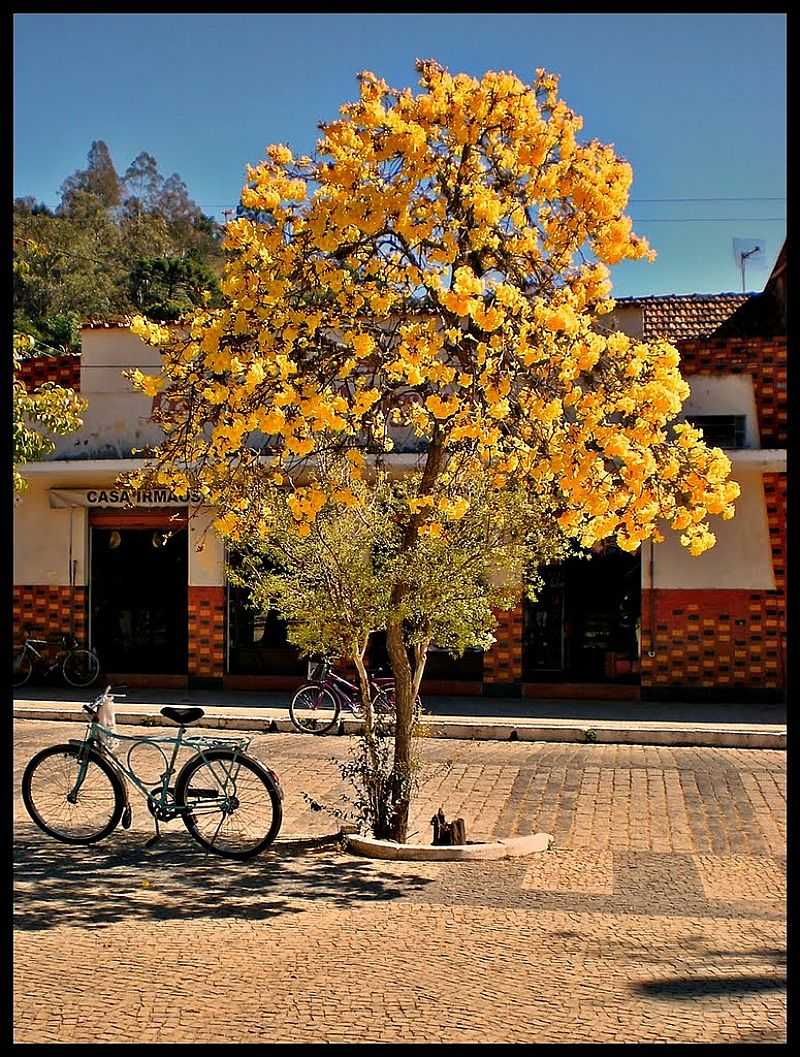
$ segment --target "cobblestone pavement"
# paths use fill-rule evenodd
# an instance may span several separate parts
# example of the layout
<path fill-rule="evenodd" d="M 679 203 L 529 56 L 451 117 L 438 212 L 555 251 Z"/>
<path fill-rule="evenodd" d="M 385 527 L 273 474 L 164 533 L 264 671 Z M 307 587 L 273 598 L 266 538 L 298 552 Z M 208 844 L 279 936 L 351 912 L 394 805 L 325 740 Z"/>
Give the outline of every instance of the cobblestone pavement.
<path fill-rule="evenodd" d="M 165 827 L 162 843 L 143 849 L 153 824 L 142 802 L 135 800 L 133 826 L 88 849 L 58 844 L 36 829 L 16 797 L 15 1041 L 20 1042 L 523 1042 L 590 1041 L 781 1042 L 785 1040 L 785 752 L 766 750 L 438 741 L 424 744 L 425 778 L 411 823 L 418 841 L 430 840 L 429 818 L 441 803 L 449 816 L 463 815 L 471 840 L 541 831 L 552 833 L 556 843 L 548 854 L 490 863 L 390 863 L 361 859 L 336 849 L 284 843 L 243 865 L 205 854 L 178 822 Z M 346 754 L 347 739 L 271 734 L 255 739 L 252 751 L 279 772 L 286 794 L 281 838 L 331 833 L 339 823 L 306 802 L 337 804 L 343 792 L 335 762 Z M 29 757 L 41 747 L 80 735 L 76 723 L 15 722 L 15 786 Z"/>

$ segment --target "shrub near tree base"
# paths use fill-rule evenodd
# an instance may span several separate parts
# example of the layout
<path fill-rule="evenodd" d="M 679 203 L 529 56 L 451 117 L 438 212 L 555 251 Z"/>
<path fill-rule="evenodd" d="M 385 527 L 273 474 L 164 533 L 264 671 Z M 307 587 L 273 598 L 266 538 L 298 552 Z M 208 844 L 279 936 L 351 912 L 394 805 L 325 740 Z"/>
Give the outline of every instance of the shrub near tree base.
<path fill-rule="evenodd" d="M 379 600 L 396 687 L 397 718 L 393 756 L 391 834 L 402 842 L 407 831 L 413 706 L 428 643 L 448 634 L 452 648 L 486 644 L 494 626 L 491 607 L 515 601 L 514 575 L 526 579 L 569 542 L 580 549 L 609 538 L 631 551 L 669 525 L 694 555 L 714 545 L 706 515 L 732 516 L 737 491 L 727 458 L 687 424 L 673 424 L 689 391 L 678 370 L 678 352 L 666 342 L 639 342 L 603 329 L 602 317 L 613 307 L 608 265 L 652 255 L 625 214 L 633 171 L 608 145 L 577 140 L 583 122 L 558 98 L 557 77 L 540 70 L 530 86 L 508 72 L 452 76 L 434 61 L 419 62 L 420 92 L 392 89 L 371 73 L 360 74 L 360 99 L 340 108 L 341 119 L 322 126 L 315 156 L 295 158 L 287 145 L 269 146 L 265 161 L 249 169 L 241 203 L 251 213 L 227 224 L 222 309 L 198 312 L 182 330 L 137 320 L 134 330 L 164 352 L 160 377 L 131 376 L 145 393 L 163 392 L 159 419 L 166 435 L 145 477 L 184 493 L 196 488 L 220 512 L 215 525 L 233 547 L 259 540 L 276 547 L 289 534 L 321 551 L 333 526 L 361 525 L 386 526 L 367 575 L 381 584 Z M 390 427 L 407 430 L 421 450 L 414 472 L 399 476 L 386 456 L 393 446 Z M 458 613 L 454 631 L 443 609 Z M 509 581 L 498 580 L 497 567 L 508 568 Z M 443 608 L 439 591 L 452 592 Z"/>

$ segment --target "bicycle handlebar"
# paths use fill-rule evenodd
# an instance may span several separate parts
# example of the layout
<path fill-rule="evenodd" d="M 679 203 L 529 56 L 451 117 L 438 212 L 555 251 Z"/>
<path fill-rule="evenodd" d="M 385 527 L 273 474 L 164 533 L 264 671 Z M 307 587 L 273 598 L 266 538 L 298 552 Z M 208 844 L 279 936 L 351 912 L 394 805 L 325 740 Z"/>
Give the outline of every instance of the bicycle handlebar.
<path fill-rule="evenodd" d="M 128 691 L 128 686 L 124 684 L 115 686 L 107 685 L 104 691 L 89 703 L 84 703 L 83 708 L 89 715 L 96 715 L 98 711 L 100 704 L 106 697 L 122 697 L 126 695 L 122 691 Z"/>

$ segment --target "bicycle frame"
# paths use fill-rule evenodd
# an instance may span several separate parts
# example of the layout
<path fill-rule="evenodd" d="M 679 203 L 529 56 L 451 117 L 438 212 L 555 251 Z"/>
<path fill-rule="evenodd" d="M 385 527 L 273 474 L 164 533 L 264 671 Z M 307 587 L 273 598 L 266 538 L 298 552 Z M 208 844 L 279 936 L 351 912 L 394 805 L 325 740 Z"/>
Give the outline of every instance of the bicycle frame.
<path fill-rule="evenodd" d="M 193 790 L 194 795 L 216 802 L 208 810 L 215 810 L 219 800 L 228 801 L 226 790 L 229 781 L 235 782 L 238 769 L 233 773 L 239 754 L 246 751 L 253 738 L 215 738 L 199 735 L 185 735 L 185 727 L 180 727 L 177 736 L 135 736 L 125 735 L 92 721 L 83 740 L 71 739 L 71 744 L 80 744 L 84 750 L 79 757 L 79 771 L 75 784 L 66 799 L 75 804 L 88 769 L 89 753 L 93 749 L 100 752 L 122 778 L 131 782 L 151 806 L 156 817 L 168 822 L 189 811 L 196 812 L 199 805 L 177 805 L 174 800 L 174 790 L 168 783 L 176 770 L 177 757 L 181 747 L 192 748 L 201 756 L 220 785 L 218 790 Z M 172 744 L 173 750 L 169 761 L 163 750 L 159 749 L 167 766 L 160 776 L 155 792 L 140 779 L 130 763 L 130 755 L 138 744 L 153 745 Z M 206 752 L 222 747 L 234 750 L 230 771 L 223 761 L 207 759 Z M 121 760 L 107 742 L 106 738 L 133 743 L 128 751 L 126 762 Z M 224 777 L 221 781 L 215 769 L 215 764 Z"/>
<path fill-rule="evenodd" d="M 56 646 L 60 647 L 55 656 L 55 660 L 51 663 L 47 661 L 43 652 L 39 652 L 28 639 L 23 645 L 23 651 L 32 655 L 35 660 L 34 663 L 41 663 L 42 667 L 46 667 L 46 674 L 48 675 L 60 666 L 67 651 L 63 649 L 60 643 L 54 643 L 48 642 L 47 646 Z"/>
<path fill-rule="evenodd" d="M 335 697 L 340 707 L 358 715 L 360 708 L 356 701 L 355 695 L 360 695 L 360 689 L 334 672 L 328 671 L 319 685 Z"/>
<path fill-rule="evenodd" d="M 67 675 L 65 669 L 66 664 L 76 651 L 85 653 L 92 657 L 99 667 L 99 661 L 93 651 L 79 649 L 79 642 L 72 636 L 63 636 L 56 640 L 36 639 L 26 638 L 18 652 L 15 649 L 15 657 L 24 658 L 30 658 L 31 671 L 39 670 L 47 677 L 60 670 L 69 684 L 76 685 Z M 36 646 L 45 648 L 38 650 Z M 27 680 L 26 675 L 22 682 Z"/>
<path fill-rule="evenodd" d="M 362 708 L 360 687 L 356 686 L 334 672 L 328 671 L 318 685 L 332 694 L 336 699 L 341 707 L 351 712 L 357 716 L 361 714 Z M 373 696 L 393 686 L 393 680 L 389 679 L 379 681 L 370 675 L 369 683 Z M 384 681 L 388 685 L 383 685 Z"/>

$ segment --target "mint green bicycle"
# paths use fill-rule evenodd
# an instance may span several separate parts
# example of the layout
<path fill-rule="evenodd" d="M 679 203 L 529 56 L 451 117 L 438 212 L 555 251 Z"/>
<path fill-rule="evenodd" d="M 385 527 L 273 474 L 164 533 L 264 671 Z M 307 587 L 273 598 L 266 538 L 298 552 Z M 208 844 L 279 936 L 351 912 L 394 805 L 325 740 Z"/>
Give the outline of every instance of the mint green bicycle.
<path fill-rule="evenodd" d="M 126 830 L 131 824 L 128 784 L 140 791 L 155 822 L 156 834 L 148 844 L 160 838 L 159 823 L 180 818 L 194 839 L 206 849 L 224 857 L 243 860 L 260 853 L 274 841 L 281 827 L 283 792 L 276 773 L 246 753 L 253 738 L 209 737 L 186 733 L 186 728 L 204 715 L 202 708 L 163 707 L 160 714 L 180 727 L 176 736 L 125 736 L 116 729 L 113 716 L 113 700 L 123 688 L 108 688 L 91 703 L 82 706 L 90 721 L 84 738 L 46 748 L 30 759 L 22 778 L 22 795 L 26 809 L 37 826 L 54 839 L 71 844 L 90 845 L 108 836 L 120 822 Z M 155 755 L 156 767 L 164 767 L 156 779 L 144 780 L 144 754 Z M 196 750 L 171 782 L 181 746 Z M 117 751 L 122 742 L 132 743 L 123 760 Z M 170 756 L 163 750 L 166 745 L 172 746 Z"/>

